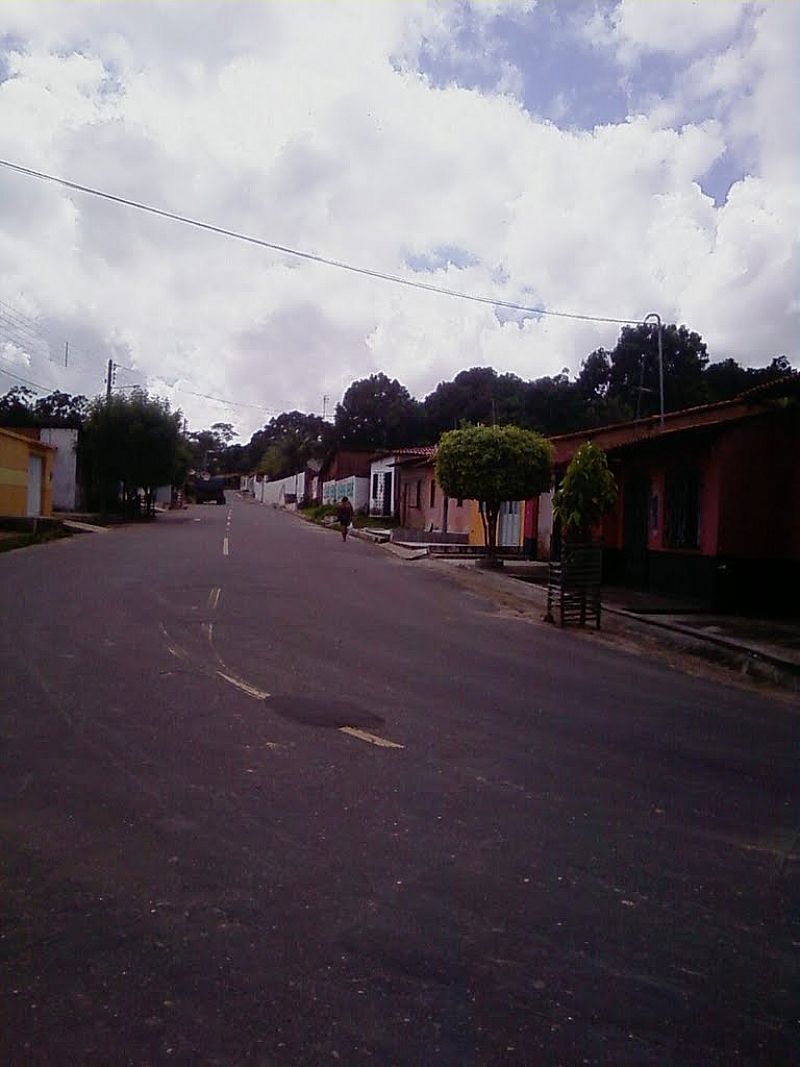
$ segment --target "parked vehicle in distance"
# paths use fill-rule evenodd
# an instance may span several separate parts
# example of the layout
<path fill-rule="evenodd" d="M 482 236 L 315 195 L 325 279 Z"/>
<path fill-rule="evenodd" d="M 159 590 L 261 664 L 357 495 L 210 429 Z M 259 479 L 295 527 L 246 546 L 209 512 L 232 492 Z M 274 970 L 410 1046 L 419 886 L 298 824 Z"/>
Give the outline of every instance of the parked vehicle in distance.
<path fill-rule="evenodd" d="M 191 482 L 191 487 L 194 493 L 196 503 L 200 504 L 210 502 L 214 502 L 219 505 L 224 505 L 226 501 L 224 492 L 226 483 L 224 477 L 200 477 Z"/>

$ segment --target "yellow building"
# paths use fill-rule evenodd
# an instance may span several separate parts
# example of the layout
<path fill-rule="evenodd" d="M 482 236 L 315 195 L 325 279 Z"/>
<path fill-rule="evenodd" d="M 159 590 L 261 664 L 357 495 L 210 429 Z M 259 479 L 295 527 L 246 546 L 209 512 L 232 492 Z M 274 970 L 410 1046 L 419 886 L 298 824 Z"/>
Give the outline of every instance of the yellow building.
<path fill-rule="evenodd" d="M 52 494 L 53 460 L 55 449 L 23 434 L 10 429 L 0 428 L 0 516 L 52 516 Z"/>

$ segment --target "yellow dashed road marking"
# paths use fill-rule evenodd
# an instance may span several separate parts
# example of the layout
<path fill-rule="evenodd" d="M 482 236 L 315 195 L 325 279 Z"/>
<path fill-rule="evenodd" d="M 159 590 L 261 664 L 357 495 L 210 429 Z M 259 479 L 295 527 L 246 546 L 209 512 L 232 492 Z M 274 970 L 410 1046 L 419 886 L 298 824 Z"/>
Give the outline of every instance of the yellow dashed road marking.
<path fill-rule="evenodd" d="M 227 674 L 220 670 L 216 670 L 217 675 L 239 690 L 256 699 L 263 700 L 267 698 L 269 694 L 254 687 L 233 676 Z"/>
<path fill-rule="evenodd" d="M 404 745 L 394 742 L 357 728 L 344 726 L 339 728 L 339 732 L 343 733 L 379 747 L 399 749 L 403 749 Z"/>
<path fill-rule="evenodd" d="M 176 658 L 185 662 L 189 662 L 190 658 L 187 652 L 178 645 L 173 645 L 169 634 L 164 625 L 160 623 L 159 629 L 164 639 L 168 651 Z"/>

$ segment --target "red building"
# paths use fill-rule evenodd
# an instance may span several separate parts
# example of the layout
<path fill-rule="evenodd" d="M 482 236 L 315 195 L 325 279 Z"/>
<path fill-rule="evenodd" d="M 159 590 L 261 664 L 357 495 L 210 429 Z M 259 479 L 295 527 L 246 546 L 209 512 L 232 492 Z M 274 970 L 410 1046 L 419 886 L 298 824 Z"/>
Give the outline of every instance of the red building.
<path fill-rule="evenodd" d="M 337 481 L 352 477 L 369 478 L 371 457 L 375 453 L 371 450 L 341 449 L 332 454 L 321 464 L 316 483 L 317 487 L 316 498 L 319 503 L 322 499 L 322 486 L 328 481 Z"/>
<path fill-rule="evenodd" d="M 604 580 L 697 599 L 718 610 L 797 610 L 797 590 L 800 584 L 800 378 L 795 375 L 748 392 L 734 400 L 667 414 L 662 422 L 656 417 L 553 438 L 557 481 L 579 445 L 589 439 L 605 451 L 619 488 L 617 504 L 603 522 Z"/>

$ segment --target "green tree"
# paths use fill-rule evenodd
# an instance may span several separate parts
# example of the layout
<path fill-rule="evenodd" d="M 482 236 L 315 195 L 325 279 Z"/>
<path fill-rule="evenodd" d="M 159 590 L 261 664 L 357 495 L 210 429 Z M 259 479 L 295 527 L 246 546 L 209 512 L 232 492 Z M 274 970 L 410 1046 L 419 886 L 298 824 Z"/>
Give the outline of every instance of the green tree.
<path fill-rule="evenodd" d="M 570 381 L 567 370 L 563 369 L 559 374 L 536 379 L 528 384 L 527 415 L 526 426 L 548 435 L 570 432 L 585 424 L 586 418 L 585 406 L 582 402 L 576 384 Z"/>
<path fill-rule="evenodd" d="M 705 369 L 703 377 L 706 401 L 710 403 L 732 399 L 750 387 L 751 382 L 748 376 L 748 370 L 744 368 L 734 359 L 729 358 L 722 361 L 709 364 Z"/>
<path fill-rule="evenodd" d="M 611 365 L 606 396 L 609 401 L 615 401 L 630 417 L 656 414 L 659 410 L 659 369 L 657 327 L 650 323 L 623 327 L 616 345 L 609 355 Z M 666 323 L 662 329 L 663 369 L 665 411 L 673 411 L 703 403 L 705 396 L 703 381 L 703 371 L 708 361 L 707 348 L 700 335 L 684 327 Z"/>
<path fill-rule="evenodd" d="M 272 418 L 268 424 L 254 434 L 247 446 L 229 446 L 226 455 L 231 463 L 237 464 L 232 469 L 251 471 L 255 469 L 261 473 L 266 473 L 274 479 L 303 471 L 310 460 L 321 459 L 331 443 L 333 432 L 330 424 L 317 415 L 306 414 L 295 410 Z"/>
<path fill-rule="evenodd" d="M 23 386 L 15 386 L 0 398 L 0 425 L 9 428 L 30 427 L 36 425 L 36 420 L 33 408 L 34 393 L 29 389 Z"/>
<path fill-rule="evenodd" d="M 587 441 L 578 448 L 568 466 L 564 477 L 553 498 L 553 513 L 560 522 L 564 536 L 587 540 L 591 530 L 612 507 L 617 497 L 616 481 L 608 466 L 605 454 L 600 448 Z"/>
<path fill-rule="evenodd" d="M 86 397 L 82 395 L 73 396 L 55 389 L 55 391 L 39 399 L 35 402 L 33 410 L 37 425 L 42 426 L 79 429 L 86 417 L 89 403 Z"/>
<path fill-rule="evenodd" d="M 474 427 L 450 431 L 442 435 L 437 451 L 436 476 L 443 490 L 448 496 L 460 499 L 474 499 L 480 501 L 485 543 L 490 558 L 495 554 L 498 516 L 503 502 L 531 498 L 550 487 L 553 447 L 538 433 L 511 426 L 498 427 Z"/>
<path fill-rule="evenodd" d="M 108 399 L 97 399 L 90 406 L 79 444 L 79 455 L 88 480 L 89 497 L 93 506 L 114 510 L 121 506 L 124 513 L 133 512 L 140 488 L 144 492 L 147 512 L 151 512 L 155 489 L 159 486 L 171 484 L 180 465 L 181 412 L 172 413 L 167 401 L 150 397 L 146 392 L 137 390 L 129 396 L 115 395 Z"/>
<path fill-rule="evenodd" d="M 346 448 L 390 448 L 419 443 L 424 428 L 424 415 L 422 405 L 395 379 L 389 379 L 383 372 L 352 383 L 336 408 L 334 431 L 337 445 Z"/>
<path fill-rule="evenodd" d="M 498 374 L 493 367 L 474 367 L 458 373 L 452 381 L 440 382 L 436 389 L 425 398 L 423 405 L 429 434 L 434 440 L 442 433 L 466 424 L 483 425 L 503 424 L 526 425 L 526 408 L 530 385 L 514 374 Z"/>
<path fill-rule="evenodd" d="M 211 430 L 226 447 L 238 436 L 231 423 L 221 422 L 217 422 L 212 425 Z"/>
<path fill-rule="evenodd" d="M 261 457 L 256 467 L 257 474 L 267 475 L 270 480 L 275 480 L 293 473 L 287 469 L 289 465 L 286 454 L 278 443 L 269 446 Z"/>
<path fill-rule="evenodd" d="M 47 427 L 80 428 L 88 410 L 88 399 L 82 395 L 75 396 L 56 390 L 34 400 L 34 394 L 29 388 L 17 386 L 0 398 L 0 424 L 9 427 Z"/>

